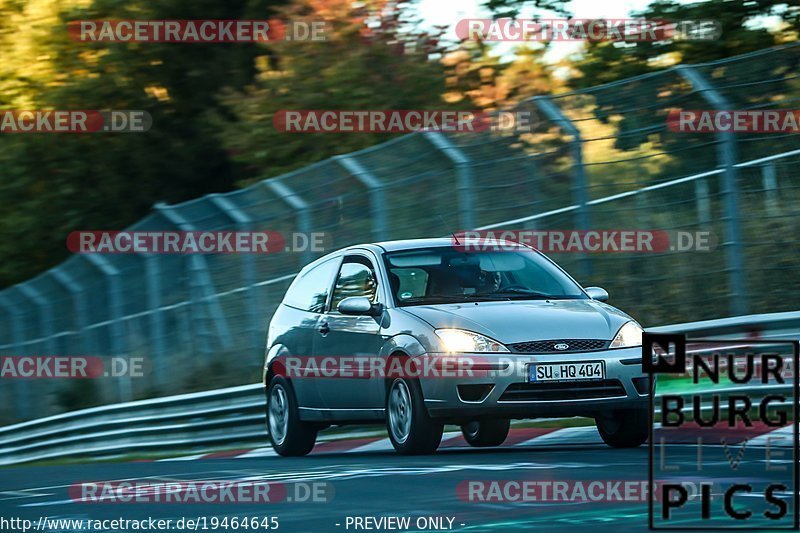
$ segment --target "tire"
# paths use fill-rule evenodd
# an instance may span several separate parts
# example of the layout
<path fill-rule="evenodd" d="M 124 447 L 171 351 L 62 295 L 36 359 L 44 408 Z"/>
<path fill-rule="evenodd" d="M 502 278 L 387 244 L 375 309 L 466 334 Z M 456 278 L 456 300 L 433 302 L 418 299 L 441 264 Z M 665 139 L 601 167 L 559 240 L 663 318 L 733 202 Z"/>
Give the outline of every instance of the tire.
<path fill-rule="evenodd" d="M 508 435 L 510 427 L 510 420 L 506 419 L 493 420 L 474 421 L 462 426 L 462 433 L 467 443 L 474 447 L 488 447 L 499 446 L 504 442 Z"/>
<path fill-rule="evenodd" d="M 415 380 L 407 380 L 403 378 L 397 378 L 389 386 L 386 399 L 387 428 L 392 445 L 398 453 L 405 455 L 420 455 L 434 453 L 440 444 L 443 431 L 443 424 L 436 421 L 430 417 L 424 404 L 424 400 L 419 382 Z"/>
<path fill-rule="evenodd" d="M 647 441 L 649 430 L 649 412 L 645 409 L 628 409 L 626 410 L 619 410 L 596 417 L 597 429 L 604 442 L 611 447 L 620 448 L 636 448 Z"/>
<path fill-rule="evenodd" d="M 267 393 L 267 407 L 266 420 L 270 440 L 277 453 L 282 456 L 303 456 L 309 453 L 314 447 L 317 435 L 317 426 L 299 420 L 297 402 L 291 385 L 284 377 L 278 376 L 271 380 Z"/>

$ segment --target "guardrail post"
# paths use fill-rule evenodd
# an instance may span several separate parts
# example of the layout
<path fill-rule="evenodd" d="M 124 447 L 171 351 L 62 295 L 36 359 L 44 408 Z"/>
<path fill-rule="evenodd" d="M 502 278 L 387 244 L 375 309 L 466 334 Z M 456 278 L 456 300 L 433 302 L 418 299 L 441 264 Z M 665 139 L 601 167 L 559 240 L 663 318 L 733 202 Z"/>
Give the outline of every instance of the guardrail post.
<path fill-rule="evenodd" d="M 123 312 L 122 299 L 122 291 L 119 270 L 106 258 L 100 255 L 90 253 L 83 256 L 87 261 L 104 275 L 108 283 L 109 289 L 108 293 L 110 340 L 110 357 L 120 357 L 125 355 L 125 331 L 122 321 Z M 121 401 L 130 401 L 132 397 L 131 377 L 128 375 L 118 378 L 118 391 Z"/>
<path fill-rule="evenodd" d="M 279 179 L 273 178 L 261 182 L 297 213 L 298 225 L 300 232 L 310 238 L 311 228 L 310 205 L 301 197 Z M 312 260 L 312 255 L 310 247 L 306 247 L 301 254 L 302 263 L 308 263 Z"/>
<path fill-rule="evenodd" d="M 762 185 L 765 192 L 765 206 L 768 216 L 780 216 L 781 213 L 778 201 L 776 171 L 774 163 L 768 162 L 762 166 Z"/>
<path fill-rule="evenodd" d="M 7 294 L 0 292 L 0 307 L 3 307 L 11 317 L 11 325 L 12 343 L 14 353 L 10 354 L 16 356 L 22 355 L 23 337 L 24 339 L 23 322 L 19 308 L 9 301 Z M 17 418 L 21 420 L 26 420 L 32 417 L 30 395 L 29 380 L 14 379 L 14 395 L 15 399 L 14 404 Z"/>
<path fill-rule="evenodd" d="M 229 329 L 225 317 L 213 288 L 213 283 L 211 279 L 206 259 L 203 255 L 196 253 L 191 253 L 187 256 L 189 264 L 189 274 L 191 289 L 191 298 L 194 309 L 197 310 L 203 301 L 214 327 L 221 346 L 226 349 L 232 346 Z M 160 213 L 171 223 L 183 231 L 199 231 L 190 223 L 172 206 L 163 203 L 159 203 L 154 206 L 156 211 Z M 201 338 L 205 332 L 196 318 L 192 323 L 195 338 Z M 207 355 L 212 354 L 210 343 L 200 343 L 200 349 Z"/>
<path fill-rule="evenodd" d="M 739 193 L 736 170 L 736 141 L 733 132 L 726 131 L 717 133 L 718 141 L 718 164 L 723 170 L 721 191 L 724 202 L 724 220 L 726 260 L 729 279 L 730 303 L 730 314 L 735 315 L 743 315 L 747 313 L 749 305 L 744 273 L 743 256 L 741 237 L 739 203 Z M 730 104 L 699 71 L 688 65 L 679 65 L 676 69 L 714 109 L 723 110 L 734 109 Z"/>
<path fill-rule="evenodd" d="M 455 165 L 457 176 L 457 189 L 459 206 L 459 210 L 461 217 L 461 223 L 464 230 L 470 230 L 475 227 L 472 168 L 470 159 L 464 153 L 464 152 L 451 143 L 446 137 L 439 132 L 431 131 L 427 131 L 423 135 Z"/>
<path fill-rule="evenodd" d="M 360 162 L 350 155 L 340 155 L 333 158 L 348 172 L 364 185 L 368 188 L 370 199 L 370 211 L 372 222 L 372 236 L 374 241 L 383 241 L 387 239 L 386 205 L 383 183 L 364 167 Z"/>
<path fill-rule="evenodd" d="M 533 101 L 549 120 L 555 123 L 572 138 L 570 144 L 574 161 L 574 174 L 571 186 L 573 200 L 577 206 L 576 219 L 578 230 L 585 231 L 590 230 L 590 217 L 588 207 L 588 201 L 587 182 L 583 160 L 582 139 L 579 129 L 573 123 L 549 97 L 545 96 L 533 97 Z M 580 256 L 580 267 L 582 277 L 589 277 L 592 272 L 591 258 L 585 253 Z"/>
<path fill-rule="evenodd" d="M 261 355 L 258 349 L 265 338 L 266 332 L 261 330 L 261 323 L 259 309 L 259 304 L 256 284 L 255 253 L 245 253 L 243 259 L 243 283 L 246 291 L 247 311 L 249 318 L 251 342 L 255 353 Z M 252 221 L 248 215 L 227 198 L 218 194 L 212 194 L 208 196 L 209 201 L 239 227 L 247 231 L 253 230 Z"/>

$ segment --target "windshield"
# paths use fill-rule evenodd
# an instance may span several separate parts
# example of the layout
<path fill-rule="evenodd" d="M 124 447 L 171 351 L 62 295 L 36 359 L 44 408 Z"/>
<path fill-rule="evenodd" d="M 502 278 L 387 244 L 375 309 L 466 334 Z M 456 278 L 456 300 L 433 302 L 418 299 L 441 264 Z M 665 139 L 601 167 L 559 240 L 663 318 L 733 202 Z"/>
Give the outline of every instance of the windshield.
<path fill-rule="evenodd" d="M 437 247 L 386 253 L 385 258 L 392 293 L 398 306 L 459 302 L 510 300 L 565 299 L 582 299 L 587 298 L 579 286 L 554 264 L 541 255 L 532 250 L 521 248 L 517 251 L 464 251 L 448 247 Z"/>

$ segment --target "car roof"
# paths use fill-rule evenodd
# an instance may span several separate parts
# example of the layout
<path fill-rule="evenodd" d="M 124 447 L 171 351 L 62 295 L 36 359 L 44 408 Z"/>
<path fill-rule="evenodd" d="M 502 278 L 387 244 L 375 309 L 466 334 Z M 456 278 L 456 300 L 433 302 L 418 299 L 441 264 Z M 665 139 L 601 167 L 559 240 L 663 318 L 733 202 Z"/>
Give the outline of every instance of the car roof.
<path fill-rule="evenodd" d="M 380 247 L 387 251 L 393 251 L 434 247 L 451 246 L 453 245 L 453 237 L 448 237 L 446 238 L 431 238 L 411 239 L 386 241 L 375 243 L 375 245 Z"/>
<path fill-rule="evenodd" d="M 357 248 L 367 248 L 378 247 L 387 252 L 425 248 L 442 247 L 452 247 L 460 242 L 454 242 L 454 236 L 449 237 L 412 239 L 386 241 L 368 244 L 354 245 L 346 248 L 345 250 Z M 524 248 L 524 246 L 510 241 L 499 239 L 487 238 L 482 236 L 477 238 L 477 241 L 471 241 L 480 246 L 495 243 L 507 245 L 514 244 Z M 458 237 L 463 240 L 465 238 L 459 233 Z"/>

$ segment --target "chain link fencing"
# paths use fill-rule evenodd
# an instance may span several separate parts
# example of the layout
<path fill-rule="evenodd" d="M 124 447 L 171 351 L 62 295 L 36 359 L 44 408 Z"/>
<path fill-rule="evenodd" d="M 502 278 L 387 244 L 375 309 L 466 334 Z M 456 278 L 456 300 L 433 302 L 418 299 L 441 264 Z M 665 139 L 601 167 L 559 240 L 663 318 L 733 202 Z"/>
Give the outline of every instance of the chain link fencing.
<path fill-rule="evenodd" d="M 793 134 L 674 133 L 665 126 L 670 109 L 792 109 L 800 96 L 800 46 L 790 45 L 703 65 L 682 66 L 597 87 L 525 101 L 516 108 L 535 117 L 531 131 L 488 131 L 480 133 L 420 132 L 399 137 L 365 150 L 340 156 L 225 194 L 212 195 L 176 205 L 156 205 L 151 214 L 128 230 L 270 230 L 292 239 L 294 234 L 324 233 L 327 251 L 362 242 L 436 236 L 470 228 L 558 230 L 623 229 L 713 232 L 717 245 L 709 252 L 668 250 L 645 253 L 553 253 L 549 255 L 583 284 L 607 287 L 613 303 L 648 326 L 752 313 L 796 310 L 793 288 L 800 280 L 798 258 L 800 141 Z M 3 380 L 0 420 L 9 421 L 39 417 L 72 408 L 259 381 L 267 325 L 296 271 L 323 252 L 308 250 L 266 254 L 168 255 L 77 255 L 35 278 L 0 292 L 0 352 L 4 355 L 61 355 L 142 356 L 148 363 L 148 379 L 114 378 L 95 380 Z"/>

